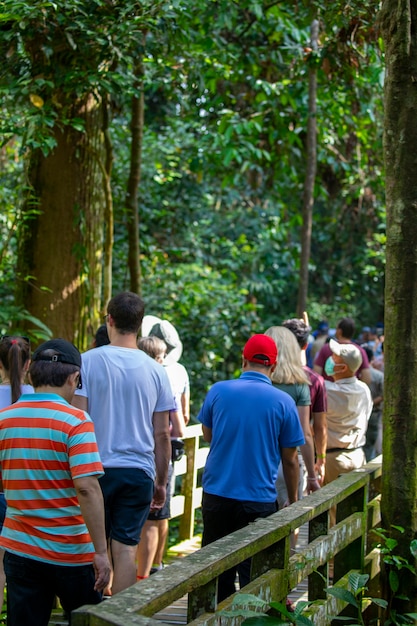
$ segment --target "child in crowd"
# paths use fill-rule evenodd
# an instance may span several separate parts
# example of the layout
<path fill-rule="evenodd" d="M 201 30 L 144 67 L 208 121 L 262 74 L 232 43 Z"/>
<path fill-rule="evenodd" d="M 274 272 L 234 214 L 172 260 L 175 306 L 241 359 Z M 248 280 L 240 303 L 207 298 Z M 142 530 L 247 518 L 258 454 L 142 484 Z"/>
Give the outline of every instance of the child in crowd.
<path fill-rule="evenodd" d="M 151 574 L 163 568 L 163 557 L 168 534 L 168 521 L 170 517 L 170 502 L 175 486 L 175 479 L 172 460 L 169 469 L 166 503 L 161 510 L 150 512 L 143 528 L 137 551 L 137 580 L 145 579 Z M 163 364 L 167 349 L 166 342 L 155 336 L 149 336 L 138 339 L 138 347 L 159 363 Z M 171 440 L 174 441 L 183 436 L 185 424 L 179 412 L 173 396 L 173 408 L 170 412 L 170 424 Z"/>

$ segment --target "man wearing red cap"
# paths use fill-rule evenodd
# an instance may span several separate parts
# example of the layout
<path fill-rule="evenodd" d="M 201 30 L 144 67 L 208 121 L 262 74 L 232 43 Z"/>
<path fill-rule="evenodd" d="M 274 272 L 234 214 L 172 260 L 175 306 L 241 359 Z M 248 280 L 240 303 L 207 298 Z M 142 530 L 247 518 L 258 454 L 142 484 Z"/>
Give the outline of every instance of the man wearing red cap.
<path fill-rule="evenodd" d="M 297 447 L 305 442 L 294 402 L 288 395 L 273 387 L 270 378 L 277 365 L 277 349 L 273 338 L 258 334 L 249 339 L 243 350 L 242 373 L 239 379 L 219 382 L 210 389 L 198 416 L 203 426 L 203 434 L 206 441 L 210 442 L 210 449 L 203 476 L 203 546 L 208 544 L 245 526 L 259 518 L 266 517 L 277 511 L 275 483 L 280 460 L 282 460 L 290 504 L 297 499 L 298 469 Z M 218 602 L 235 592 L 234 584 L 236 569 L 232 568 L 219 577 Z M 240 588 L 250 582 L 250 559 L 238 566 Z"/>

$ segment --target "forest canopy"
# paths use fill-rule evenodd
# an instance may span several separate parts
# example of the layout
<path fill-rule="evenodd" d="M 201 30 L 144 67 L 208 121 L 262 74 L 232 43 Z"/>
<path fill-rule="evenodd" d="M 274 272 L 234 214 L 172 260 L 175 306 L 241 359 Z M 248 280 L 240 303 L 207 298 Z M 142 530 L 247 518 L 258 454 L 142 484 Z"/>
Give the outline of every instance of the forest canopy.
<path fill-rule="evenodd" d="M 307 128 L 309 117 L 309 75 L 313 69 L 317 79 L 316 111 L 317 145 L 307 309 L 313 326 L 324 317 L 333 325 L 347 313 L 361 324 L 374 325 L 383 318 L 385 219 L 382 142 L 384 65 L 382 44 L 376 24 L 377 3 L 332 1 L 184 0 L 149 2 L 110 0 L 52 2 L 4 0 L 0 4 L 1 71 L 0 282 L 2 332 L 24 330 L 39 338 L 48 332 L 65 336 L 85 349 L 98 325 L 109 295 L 125 289 L 140 291 L 147 304 L 147 312 L 171 319 L 184 342 L 184 363 L 190 371 L 197 396 L 216 380 L 235 373 L 245 338 L 296 314 L 302 241 L 302 203 L 307 164 Z M 311 45 L 311 23 L 319 20 L 317 49 Z"/>

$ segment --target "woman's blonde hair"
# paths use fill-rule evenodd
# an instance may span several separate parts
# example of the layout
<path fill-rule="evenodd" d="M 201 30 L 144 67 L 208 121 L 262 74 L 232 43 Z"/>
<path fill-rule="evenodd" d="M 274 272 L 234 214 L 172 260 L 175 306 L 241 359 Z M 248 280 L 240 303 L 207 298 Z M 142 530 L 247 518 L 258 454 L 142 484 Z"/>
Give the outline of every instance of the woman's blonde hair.
<path fill-rule="evenodd" d="M 272 375 L 272 382 L 280 384 L 293 384 L 297 383 L 306 384 L 311 384 L 309 379 L 301 364 L 300 352 L 300 348 L 294 335 L 290 330 L 282 326 L 274 326 L 269 328 L 265 331 L 265 335 L 269 336 L 275 341 L 278 351 L 278 359 L 277 366 Z"/>

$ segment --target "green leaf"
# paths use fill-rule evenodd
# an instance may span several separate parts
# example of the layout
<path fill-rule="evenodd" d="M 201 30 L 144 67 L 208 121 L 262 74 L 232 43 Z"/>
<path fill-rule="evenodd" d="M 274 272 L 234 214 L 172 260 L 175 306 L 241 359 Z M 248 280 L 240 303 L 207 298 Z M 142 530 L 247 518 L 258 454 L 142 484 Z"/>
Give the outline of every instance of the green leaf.
<path fill-rule="evenodd" d="M 365 589 L 367 583 L 369 579 L 369 575 L 365 574 L 361 574 L 357 572 L 351 572 L 348 577 L 348 581 L 354 595 L 356 596 L 359 590 Z"/>
<path fill-rule="evenodd" d="M 399 580 L 397 572 L 393 570 L 392 569 L 389 573 L 389 584 L 391 589 L 395 594 L 398 590 L 399 586 Z"/>
<path fill-rule="evenodd" d="M 276 626 L 287 625 L 287 622 L 278 617 L 268 616 L 250 617 L 241 623 L 247 626 Z"/>
<path fill-rule="evenodd" d="M 410 546 L 410 551 L 413 556 L 413 557 L 417 558 L 417 540 L 415 539 L 411 541 Z"/>
<path fill-rule="evenodd" d="M 388 603 L 385 599 L 379 598 L 372 598 L 372 603 L 385 609 L 387 608 L 388 604 Z"/>
<path fill-rule="evenodd" d="M 240 607 L 244 607 L 253 606 L 261 607 L 269 606 L 266 602 L 257 596 L 253 594 L 238 593 L 234 598 L 232 604 L 232 608 Z"/>
<path fill-rule="evenodd" d="M 358 604 L 356 598 L 351 592 L 346 589 L 341 588 L 337 587 L 330 587 L 325 590 L 328 594 L 340 599 L 357 608 L 358 608 Z"/>

